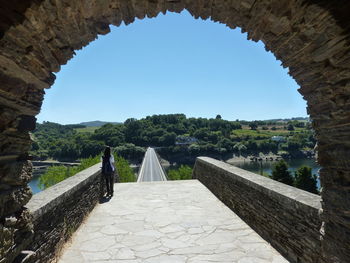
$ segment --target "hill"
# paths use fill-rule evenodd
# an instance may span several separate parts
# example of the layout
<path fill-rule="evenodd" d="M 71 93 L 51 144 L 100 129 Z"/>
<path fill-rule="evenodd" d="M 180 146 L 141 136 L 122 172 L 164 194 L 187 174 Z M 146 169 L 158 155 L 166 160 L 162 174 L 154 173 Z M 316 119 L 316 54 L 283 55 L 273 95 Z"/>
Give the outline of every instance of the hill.
<path fill-rule="evenodd" d="M 308 117 L 291 117 L 293 118 L 277 119 L 273 119 L 265 120 L 263 121 L 270 122 L 288 122 L 293 121 L 310 122 L 310 118 Z"/>
<path fill-rule="evenodd" d="M 101 121 L 97 120 L 95 121 L 83 122 L 79 123 L 79 125 L 83 125 L 87 127 L 100 127 L 108 123 L 115 124 L 122 124 L 119 122 L 113 122 Z"/>

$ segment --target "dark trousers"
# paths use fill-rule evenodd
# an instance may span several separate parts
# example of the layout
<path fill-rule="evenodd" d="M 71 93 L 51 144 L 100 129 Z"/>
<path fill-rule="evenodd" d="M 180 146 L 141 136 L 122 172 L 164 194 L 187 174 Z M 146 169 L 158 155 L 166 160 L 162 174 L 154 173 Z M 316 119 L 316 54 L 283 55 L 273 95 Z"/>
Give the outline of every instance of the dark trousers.
<path fill-rule="evenodd" d="M 114 181 L 114 173 L 109 173 L 111 174 L 104 174 L 106 186 L 107 194 L 113 194 L 114 190 L 113 191 Z"/>

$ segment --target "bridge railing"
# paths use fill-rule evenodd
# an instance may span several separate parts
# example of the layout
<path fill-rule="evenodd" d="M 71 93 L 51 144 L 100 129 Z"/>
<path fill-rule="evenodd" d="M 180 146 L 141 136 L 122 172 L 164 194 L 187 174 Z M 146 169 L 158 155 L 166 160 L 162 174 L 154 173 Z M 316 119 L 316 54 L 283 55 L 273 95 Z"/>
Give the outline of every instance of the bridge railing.
<path fill-rule="evenodd" d="M 162 159 L 159 154 L 159 153 L 156 152 L 157 157 L 160 165 L 160 167 L 162 170 L 165 176 L 166 181 L 170 180 L 169 179 L 169 177 L 166 171 L 165 170 L 164 166 L 163 166 L 161 161 Z"/>
<path fill-rule="evenodd" d="M 159 154 L 155 151 L 156 155 L 157 156 L 160 167 L 163 172 L 165 177 L 165 181 L 169 180 L 167 173 L 164 167 L 161 163 L 161 158 Z"/>
<path fill-rule="evenodd" d="M 193 178 L 197 179 L 201 182 L 224 203 L 239 216 L 292 263 L 322 263 L 320 237 L 321 221 L 319 215 L 319 211 L 321 208 L 321 200 L 320 196 L 286 185 L 260 175 L 255 174 L 214 159 L 205 157 L 199 157 L 196 161 L 193 173 Z"/>
<path fill-rule="evenodd" d="M 138 172 L 137 181 L 138 183 L 141 182 L 142 177 L 140 176 L 142 176 L 142 172 L 144 168 L 144 166 L 145 158 L 143 158 L 140 168 Z"/>
<path fill-rule="evenodd" d="M 64 244 L 81 224 L 86 216 L 91 212 L 102 196 L 104 184 L 101 184 L 101 162 L 71 177 L 45 190 L 34 195 L 27 205 L 33 217 L 34 231 L 34 236 L 30 246 L 26 249 L 35 252 L 31 258 L 30 262 L 49 262 L 57 256 Z"/>

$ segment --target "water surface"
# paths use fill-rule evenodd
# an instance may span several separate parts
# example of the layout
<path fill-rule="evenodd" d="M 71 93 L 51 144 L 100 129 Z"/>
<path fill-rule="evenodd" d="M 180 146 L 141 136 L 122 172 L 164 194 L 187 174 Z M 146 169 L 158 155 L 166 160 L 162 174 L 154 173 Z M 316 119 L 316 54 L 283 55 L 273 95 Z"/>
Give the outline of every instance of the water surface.
<path fill-rule="evenodd" d="M 30 187 L 34 195 L 35 194 L 39 192 L 42 191 L 39 187 L 39 185 L 38 187 L 40 175 L 35 175 L 37 176 L 33 176 L 33 177 L 29 183 L 28 184 Z"/>
<path fill-rule="evenodd" d="M 233 165 L 246 170 L 259 174 L 261 174 L 261 172 L 267 173 L 267 174 L 271 175 L 273 167 L 276 163 L 277 162 L 269 161 L 264 161 L 258 162 L 260 161 L 256 162 L 238 162 L 234 164 Z M 306 159 L 298 159 L 286 160 L 287 163 L 290 171 L 293 176 L 295 172 L 295 171 L 302 166 L 307 166 L 311 167 L 312 171 L 312 174 L 316 174 L 318 178 L 317 183 L 317 187 L 320 188 L 319 173 L 319 169 L 321 168 L 316 162 L 314 159 L 308 159 L 304 158 Z"/>

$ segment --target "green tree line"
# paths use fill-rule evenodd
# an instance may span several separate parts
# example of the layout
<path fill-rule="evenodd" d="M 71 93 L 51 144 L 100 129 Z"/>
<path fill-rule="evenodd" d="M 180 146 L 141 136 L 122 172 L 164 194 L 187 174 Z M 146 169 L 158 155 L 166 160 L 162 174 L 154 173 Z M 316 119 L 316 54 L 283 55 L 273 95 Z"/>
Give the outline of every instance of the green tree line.
<path fill-rule="evenodd" d="M 74 160 L 99 154 L 106 145 L 113 147 L 115 152 L 122 157 L 132 161 L 141 162 L 147 146 L 159 147 L 158 151 L 164 158 L 169 159 L 175 156 L 181 156 L 191 158 L 201 155 L 205 155 L 220 158 L 228 154 L 234 153 L 243 155 L 259 153 L 270 153 L 286 152 L 293 157 L 300 157 L 304 150 L 312 150 L 315 144 L 314 134 L 308 122 L 293 120 L 287 122 L 269 121 L 231 121 L 223 120 L 220 115 L 210 119 L 204 118 L 188 118 L 183 114 L 169 114 L 167 115 L 153 115 L 139 120 L 131 118 L 120 124 L 107 124 L 91 132 L 78 132 L 82 125 L 64 125 L 48 122 L 38 125 L 33 134 L 34 142 L 32 148 L 32 153 L 35 158 L 42 159 L 51 158 L 61 160 Z M 281 142 L 272 140 L 272 136 L 282 136 L 286 139 Z M 191 143 L 181 143 L 183 140 L 194 139 Z"/>

